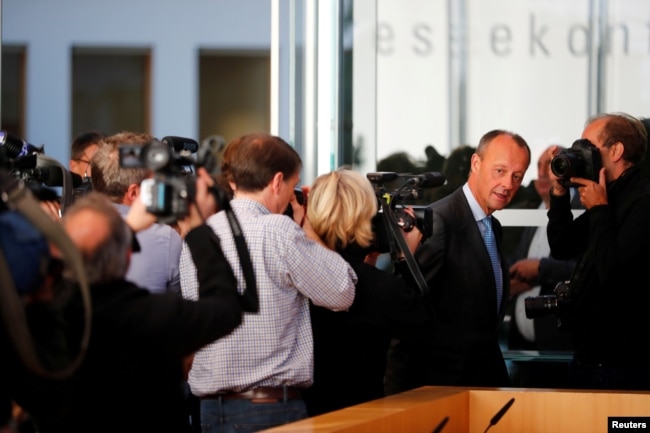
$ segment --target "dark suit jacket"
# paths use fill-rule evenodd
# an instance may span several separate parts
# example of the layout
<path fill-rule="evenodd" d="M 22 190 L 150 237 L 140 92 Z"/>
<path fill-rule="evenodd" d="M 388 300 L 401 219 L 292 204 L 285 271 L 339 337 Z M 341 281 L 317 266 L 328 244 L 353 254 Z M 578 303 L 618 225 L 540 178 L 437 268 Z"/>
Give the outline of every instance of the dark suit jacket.
<path fill-rule="evenodd" d="M 425 340 L 419 348 L 400 341 L 391 355 L 392 368 L 403 377 L 402 388 L 406 389 L 427 384 L 432 385 L 477 386 L 507 386 L 509 382 L 508 372 L 498 343 L 498 329 L 505 312 L 505 306 L 509 293 L 508 264 L 502 252 L 501 243 L 502 230 L 499 222 L 493 217 L 493 228 L 501 256 L 504 287 L 502 301 L 497 309 L 495 282 L 490 259 L 481 234 L 462 189 L 459 188 L 450 195 L 432 204 L 433 216 L 433 234 L 416 251 L 415 256 L 429 287 L 429 293 L 425 300 L 430 315 L 431 325 Z M 407 370 L 402 370 L 397 364 L 404 366 Z"/>

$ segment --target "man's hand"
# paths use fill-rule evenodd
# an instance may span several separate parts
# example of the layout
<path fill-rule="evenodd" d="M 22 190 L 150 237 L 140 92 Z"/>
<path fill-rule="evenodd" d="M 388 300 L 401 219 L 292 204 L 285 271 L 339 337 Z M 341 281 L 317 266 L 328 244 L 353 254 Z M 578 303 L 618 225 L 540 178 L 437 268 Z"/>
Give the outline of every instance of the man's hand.
<path fill-rule="evenodd" d="M 603 166 L 599 173 L 599 182 L 597 183 L 591 180 L 583 178 L 571 178 L 570 181 L 579 185 L 578 190 L 580 196 L 580 200 L 585 209 L 589 209 L 595 206 L 608 204 L 608 201 L 606 187 L 606 180 L 605 169 Z"/>
<path fill-rule="evenodd" d="M 142 201 L 140 193 L 138 194 L 131 204 L 126 218 L 126 222 L 132 230 L 136 233 L 149 227 L 156 222 L 157 217 L 146 210 L 146 207 Z"/>
<path fill-rule="evenodd" d="M 200 167 L 197 171 L 196 186 L 196 191 L 194 203 L 190 203 L 188 215 L 182 219 L 178 219 L 178 225 L 180 229 L 181 236 L 185 236 L 190 230 L 204 223 L 205 219 L 212 215 L 218 211 L 215 196 L 210 192 L 210 188 L 215 184 L 214 180 L 204 168 Z"/>
<path fill-rule="evenodd" d="M 293 220 L 303 228 L 306 217 L 306 213 L 308 196 L 310 190 L 309 186 L 303 185 L 301 188 L 303 196 L 303 203 L 301 204 L 299 203 L 295 194 L 290 201 L 289 204 L 291 206 L 293 213 Z"/>
<path fill-rule="evenodd" d="M 511 278 L 532 283 L 538 280 L 539 275 L 539 271 L 540 259 L 536 258 L 532 259 L 527 258 L 519 260 L 512 265 L 509 270 Z"/>

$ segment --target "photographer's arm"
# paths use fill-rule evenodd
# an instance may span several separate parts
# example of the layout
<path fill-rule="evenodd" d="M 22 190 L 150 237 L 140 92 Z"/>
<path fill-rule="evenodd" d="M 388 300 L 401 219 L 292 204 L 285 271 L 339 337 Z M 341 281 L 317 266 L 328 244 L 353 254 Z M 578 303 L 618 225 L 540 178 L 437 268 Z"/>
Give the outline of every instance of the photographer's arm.
<path fill-rule="evenodd" d="M 214 185 L 214 181 L 205 168 L 201 167 L 197 170 L 196 189 L 195 201 L 190 205 L 188 215 L 178 222 L 181 232 L 181 236 L 185 237 L 190 230 L 199 226 L 210 216 L 218 211 L 216 199 L 210 191 L 210 187 Z"/>

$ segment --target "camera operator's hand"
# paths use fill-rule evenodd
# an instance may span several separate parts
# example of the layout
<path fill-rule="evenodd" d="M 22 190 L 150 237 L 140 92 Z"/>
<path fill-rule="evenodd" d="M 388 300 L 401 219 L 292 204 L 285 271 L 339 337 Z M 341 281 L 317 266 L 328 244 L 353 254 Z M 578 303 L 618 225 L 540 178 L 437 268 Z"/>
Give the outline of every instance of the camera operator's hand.
<path fill-rule="evenodd" d="M 216 199 L 209 189 L 216 183 L 205 168 L 201 167 L 197 171 L 195 200 L 190 205 L 188 215 L 184 218 L 178 220 L 178 226 L 183 237 L 192 229 L 204 223 L 205 219 L 212 215 L 218 211 Z"/>
<path fill-rule="evenodd" d="M 290 202 L 293 212 L 294 221 L 300 225 L 308 238 L 320 244 L 324 247 L 330 249 L 314 230 L 308 217 L 306 211 L 310 186 L 302 186 L 301 189 L 303 193 L 303 205 L 300 205 L 294 195 Z"/>
<path fill-rule="evenodd" d="M 376 266 L 377 261 L 380 254 L 379 251 L 373 251 L 365 256 L 364 260 L 364 264 L 365 263 L 372 266 Z"/>
<path fill-rule="evenodd" d="M 415 224 L 408 232 L 402 230 L 405 239 L 411 253 L 414 253 L 416 249 L 422 241 L 423 235 Z M 412 208 L 408 207 L 410 208 L 405 208 L 405 212 L 412 216 L 415 221 L 416 217 L 415 213 Z"/>
<path fill-rule="evenodd" d="M 39 204 L 42 210 L 44 210 L 53 220 L 58 221 L 61 219 L 61 206 L 59 200 L 39 200 Z"/>
<path fill-rule="evenodd" d="M 306 218 L 306 213 L 308 196 L 310 187 L 305 185 L 301 187 L 303 195 L 303 204 L 300 204 L 295 194 L 293 196 L 289 203 L 292 209 L 293 213 L 293 217 L 294 221 L 302 227 Z"/>
<path fill-rule="evenodd" d="M 580 178 L 571 178 L 570 181 L 581 185 L 578 189 L 581 203 L 587 210 L 595 206 L 608 204 L 608 199 L 606 189 L 606 178 L 605 169 L 603 166 L 599 173 L 599 182 L 597 183 L 588 179 Z"/>
<path fill-rule="evenodd" d="M 560 182 L 558 178 L 553 172 L 553 170 L 549 170 L 549 179 L 550 179 L 552 195 L 559 196 L 564 196 L 569 190 L 563 186 Z M 561 149 L 560 146 L 554 145 L 549 148 L 547 152 L 548 152 L 551 162 L 555 156 L 559 153 Z"/>
<path fill-rule="evenodd" d="M 141 194 L 138 194 L 130 206 L 129 211 L 126 217 L 126 221 L 129 226 L 134 232 L 138 232 L 147 228 L 154 224 L 156 221 L 157 217 L 147 211 L 145 205 L 141 199 Z"/>

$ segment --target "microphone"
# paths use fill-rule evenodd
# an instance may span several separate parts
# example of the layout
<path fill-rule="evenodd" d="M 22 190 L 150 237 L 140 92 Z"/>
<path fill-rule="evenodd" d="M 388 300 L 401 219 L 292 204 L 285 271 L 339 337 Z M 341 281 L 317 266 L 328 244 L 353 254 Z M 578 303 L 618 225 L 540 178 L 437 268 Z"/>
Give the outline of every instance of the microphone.
<path fill-rule="evenodd" d="M 168 143 L 176 152 L 187 151 L 190 153 L 195 153 L 198 151 L 199 145 L 197 141 L 190 138 L 174 136 L 167 136 L 160 140 L 164 143 Z"/>
<path fill-rule="evenodd" d="M 437 426 L 433 429 L 432 433 L 440 433 L 449 420 L 449 416 L 445 416 Z"/>
<path fill-rule="evenodd" d="M 438 172 L 426 172 L 418 175 L 414 175 L 409 178 L 407 182 L 412 185 L 416 187 L 423 188 L 429 188 L 436 187 L 440 186 L 444 184 L 446 179 L 442 173 Z"/>
<path fill-rule="evenodd" d="M 488 432 L 489 428 L 497 424 L 504 415 L 509 409 L 511 407 L 515 400 L 515 398 L 511 398 L 492 418 L 490 421 L 490 423 L 484 432 Z"/>
<path fill-rule="evenodd" d="M 368 180 L 372 183 L 381 183 L 393 181 L 399 177 L 398 173 L 392 172 L 377 172 L 373 173 L 367 173 L 366 176 Z"/>

